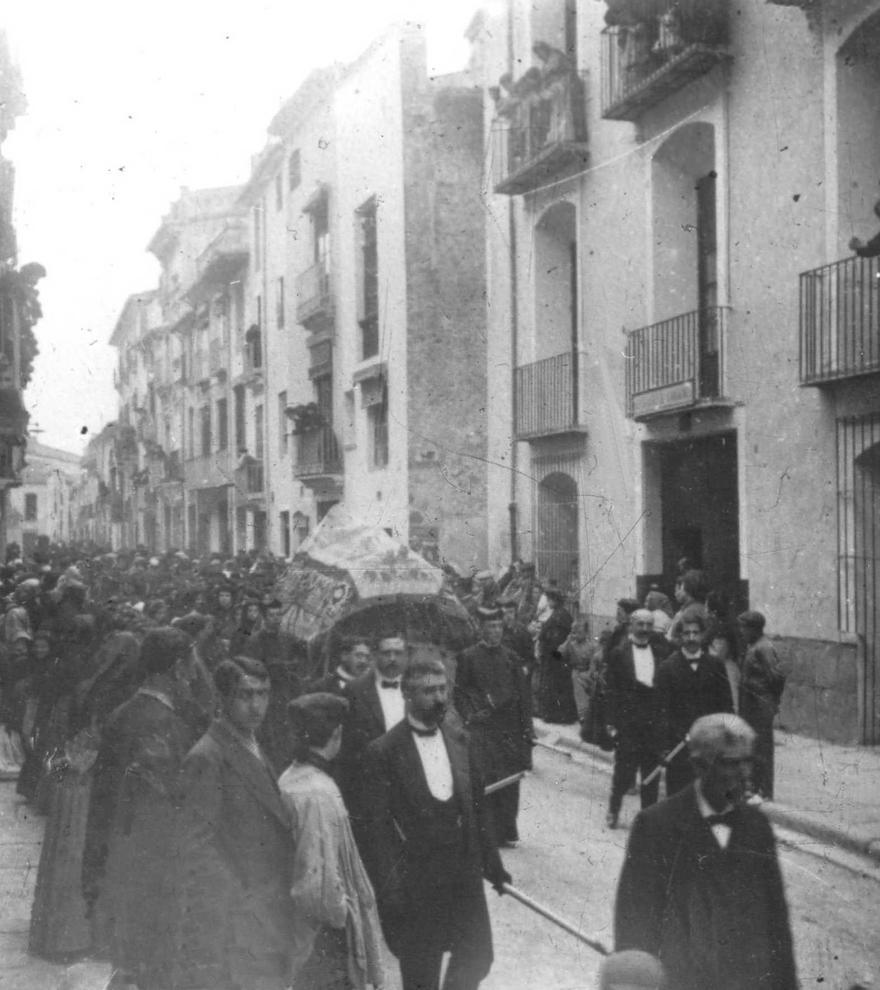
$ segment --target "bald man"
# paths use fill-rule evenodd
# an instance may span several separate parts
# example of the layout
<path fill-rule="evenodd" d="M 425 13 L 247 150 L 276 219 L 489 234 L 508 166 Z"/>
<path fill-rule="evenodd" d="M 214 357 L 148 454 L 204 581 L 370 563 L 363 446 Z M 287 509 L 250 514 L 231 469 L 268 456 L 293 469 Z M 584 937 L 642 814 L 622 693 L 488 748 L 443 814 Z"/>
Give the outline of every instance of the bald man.
<path fill-rule="evenodd" d="M 634 822 L 618 887 L 615 915 L 615 946 L 617 951 L 638 950 L 657 956 L 666 971 L 669 986 L 681 990 L 791 990 L 798 988 L 786 903 L 773 832 L 763 813 L 745 803 L 753 767 L 755 733 L 744 720 L 730 713 L 716 713 L 699 718 L 689 730 L 689 751 L 697 780 L 667 800 L 640 813 Z"/>
<path fill-rule="evenodd" d="M 659 700 L 655 685 L 655 675 L 658 667 L 668 654 L 670 647 L 663 637 L 653 634 L 653 613 L 646 609 L 637 609 L 630 615 L 628 638 L 610 652 L 606 670 L 607 730 L 615 745 L 615 758 L 611 792 L 606 824 L 610 828 L 616 828 L 624 796 L 639 772 L 643 782 L 658 764 L 661 750 Z M 660 779 L 655 777 L 650 783 L 641 787 L 641 805 L 643 809 L 657 802 Z"/>

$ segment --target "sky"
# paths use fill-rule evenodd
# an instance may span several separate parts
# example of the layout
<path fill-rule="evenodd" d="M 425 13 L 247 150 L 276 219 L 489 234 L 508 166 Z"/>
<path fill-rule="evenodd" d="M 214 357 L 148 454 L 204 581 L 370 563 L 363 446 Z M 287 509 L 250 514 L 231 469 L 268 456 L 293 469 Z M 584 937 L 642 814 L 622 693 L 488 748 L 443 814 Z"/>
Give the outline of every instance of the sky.
<path fill-rule="evenodd" d="M 198 188 L 234 184 L 248 179 L 250 158 L 265 144 L 267 125 L 277 109 L 314 67 L 355 58 L 388 24 L 405 19 L 425 25 L 430 72 L 448 72 L 463 68 L 469 51 L 463 34 L 480 4 L 478 0 L 342 0 L 332 4 L 303 0 L 124 0 L 52 0 L 9 5 L 0 18 L 22 75 L 28 109 L 3 144 L 2 153 L 16 167 L 15 212 L 20 264 L 39 260 L 48 271 L 39 288 L 44 315 L 36 328 L 40 352 L 24 401 L 31 414 L 31 435 L 40 442 L 79 453 L 90 435 L 115 418 L 117 397 L 112 384 L 115 352 L 106 344 L 127 296 L 157 286 L 159 268 L 145 247 L 182 187 Z"/>

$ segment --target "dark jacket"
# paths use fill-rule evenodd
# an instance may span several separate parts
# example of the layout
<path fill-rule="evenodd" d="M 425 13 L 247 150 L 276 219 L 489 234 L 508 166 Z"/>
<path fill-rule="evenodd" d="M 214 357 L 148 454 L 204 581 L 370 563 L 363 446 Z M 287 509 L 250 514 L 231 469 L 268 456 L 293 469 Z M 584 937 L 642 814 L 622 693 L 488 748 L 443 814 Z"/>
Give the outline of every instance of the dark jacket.
<path fill-rule="evenodd" d="M 454 722 L 441 728 L 453 778 L 453 797 L 442 813 L 430 791 L 409 724 L 406 719 L 368 747 L 366 799 L 367 827 L 364 860 L 376 893 L 386 942 L 404 966 L 410 960 L 436 950 L 438 963 L 443 949 L 451 949 L 468 960 L 468 974 L 477 982 L 487 974 L 493 959 L 491 930 L 484 891 L 483 876 L 498 884 L 505 878 L 483 793 L 484 782 L 471 755 L 467 734 Z"/>
<path fill-rule="evenodd" d="M 167 961 L 163 936 L 173 904 L 172 880 L 175 868 L 174 859 L 168 855 L 169 839 L 175 832 L 180 767 L 196 736 L 196 730 L 146 687 L 115 711 L 104 728 L 94 772 L 83 862 L 83 889 L 88 903 L 97 907 L 101 922 L 107 925 L 113 964 L 140 977 L 144 984 L 162 983 Z"/>
<path fill-rule="evenodd" d="M 369 746 L 367 754 L 369 851 L 366 862 L 379 901 L 397 893 L 417 900 L 427 888 L 444 885 L 453 877 L 459 886 L 482 888 L 483 876 L 496 876 L 500 868 L 500 856 L 482 793 L 484 782 L 472 758 L 467 733 L 456 726 L 443 726 L 442 732 L 449 757 L 455 796 L 459 803 L 464 841 L 460 854 L 456 853 L 453 869 L 439 850 L 442 845 L 433 811 L 433 802 L 409 725 L 405 720 Z"/>
<path fill-rule="evenodd" d="M 531 767 L 532 759 L 531 753 L 533 733 L 530 696 L 519 658 L 503 645 L 492 648 L 481 642 L 467 649 L 458 657 L 454 693 L 455 706 L 480 753 L 482 769 L 489 783 Z"/>
<path fill-rule="evenodd" d="M 361 827 L 363 815 L 361 810 L 364 781 L 364 769 L 367 745 L 385 733 L 385 723 L 375 679 L 375 672 L 371 669 L 348 685 L 346 696 L 349 702 L 349 709 L 344 723 L 341 749 L 336 766 L 336 779 L 347 807 L 356 838 L 363 846 Z"/>
<path fill-rule="evenodd" d="M 656 687 L 647 687 L 636 680 L 632 644 L 628 638 L 609 653 L 606 671 L 606 713 L 607 723 L 622 731 L 634 724 L 648 721 L 659 728 L 659 713 Z M 655 664 L 655 684 L 658 669 L 669 653 L 669 645 L 660 637 L 652 637 L 650 642 Z"/>
<path fill-rule="evenodd" d="M 699 811 L 693 784 L 671 798 L 643 811 L 635 818 L 618 887 L 615 914 L 615 950 L 638 949 L 657 955 L 666 968 L 670 986 L 684 990 L 797 990 L 797 983 L 787 908 L 772 829 L 762 812 L 742 805 L 730 813 L 731 834 L 727 848 L 722 850 Z"/>
<path fill-rule="evenodd" d="M 260 977 L 272 979 L 282 976 L 286 968 L 291 916 L 289 889 L 293 849 L 290 825 L 274 777 L 267 766 L 247 750 L 226 721 L 216 721 L 187 755 L 183 769 L 183 803 L 178 866 L 179 889 L 174 952 L 177 986 L 249 986 Z"/>
<path fill-rule="evenodd" d="M 655 680 L 660 716 L 660 743 L 667 749 L 671 749 L 685 737 L 696 719 L 709 714 L 733 711 L 733 702 L 728 677 L 723 663 L 702 651 L 696 672 L 681 652 L 677 650 L 660 664 L 656 672 Z"/>

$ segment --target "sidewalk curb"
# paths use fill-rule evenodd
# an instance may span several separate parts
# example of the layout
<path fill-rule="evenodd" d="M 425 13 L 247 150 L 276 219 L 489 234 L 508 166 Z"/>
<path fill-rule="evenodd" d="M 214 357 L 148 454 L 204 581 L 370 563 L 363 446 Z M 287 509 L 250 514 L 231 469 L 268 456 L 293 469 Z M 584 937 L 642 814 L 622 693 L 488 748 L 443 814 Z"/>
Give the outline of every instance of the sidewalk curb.
<path fill-rule="evenodd" d="M 830 823 L 819 815 L 799 810 L 778 802 L 765 802 L 760 807 L 771 822 L 782 827 L 844 850 L 864 856 L 880 865 L 880 837 L 857 827 L 847 829 Z M 610 765 L 613 763 L 614 752 L 607 752 L 595 745 L 583 742 L 559 731 L 555 726 L 536 727 L 537 734 L 545 741 L 563 749 L 580 753 L 596 761 Z"/>

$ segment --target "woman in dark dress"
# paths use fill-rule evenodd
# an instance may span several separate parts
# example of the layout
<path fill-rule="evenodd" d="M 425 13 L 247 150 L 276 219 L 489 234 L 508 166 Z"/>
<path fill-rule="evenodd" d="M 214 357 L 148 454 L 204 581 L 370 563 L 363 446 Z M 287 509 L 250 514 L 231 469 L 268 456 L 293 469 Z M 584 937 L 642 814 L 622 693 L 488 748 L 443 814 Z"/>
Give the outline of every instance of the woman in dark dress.
<path fill-rule="evenodd" d="M 98 736 L 86 713 L 85 699 L 78 697 L 80 685 L 92 676 L 96 643 L 95 617 L 80 612 L 85 603 L 85 587 L 70 584 L 64 590 L 51 624 L 59 646 L 62 687 L 50 718 L 53 732 L 61 741 L 49 759 L 48 818 L 44 835 L 31 918 L 29 951 L 33 954 L 52 959 L 72 958 L 87 952 L 93 943 L 81 886 L 82 860 L 92 779 L 91 770 L 97 755 Z"/>

